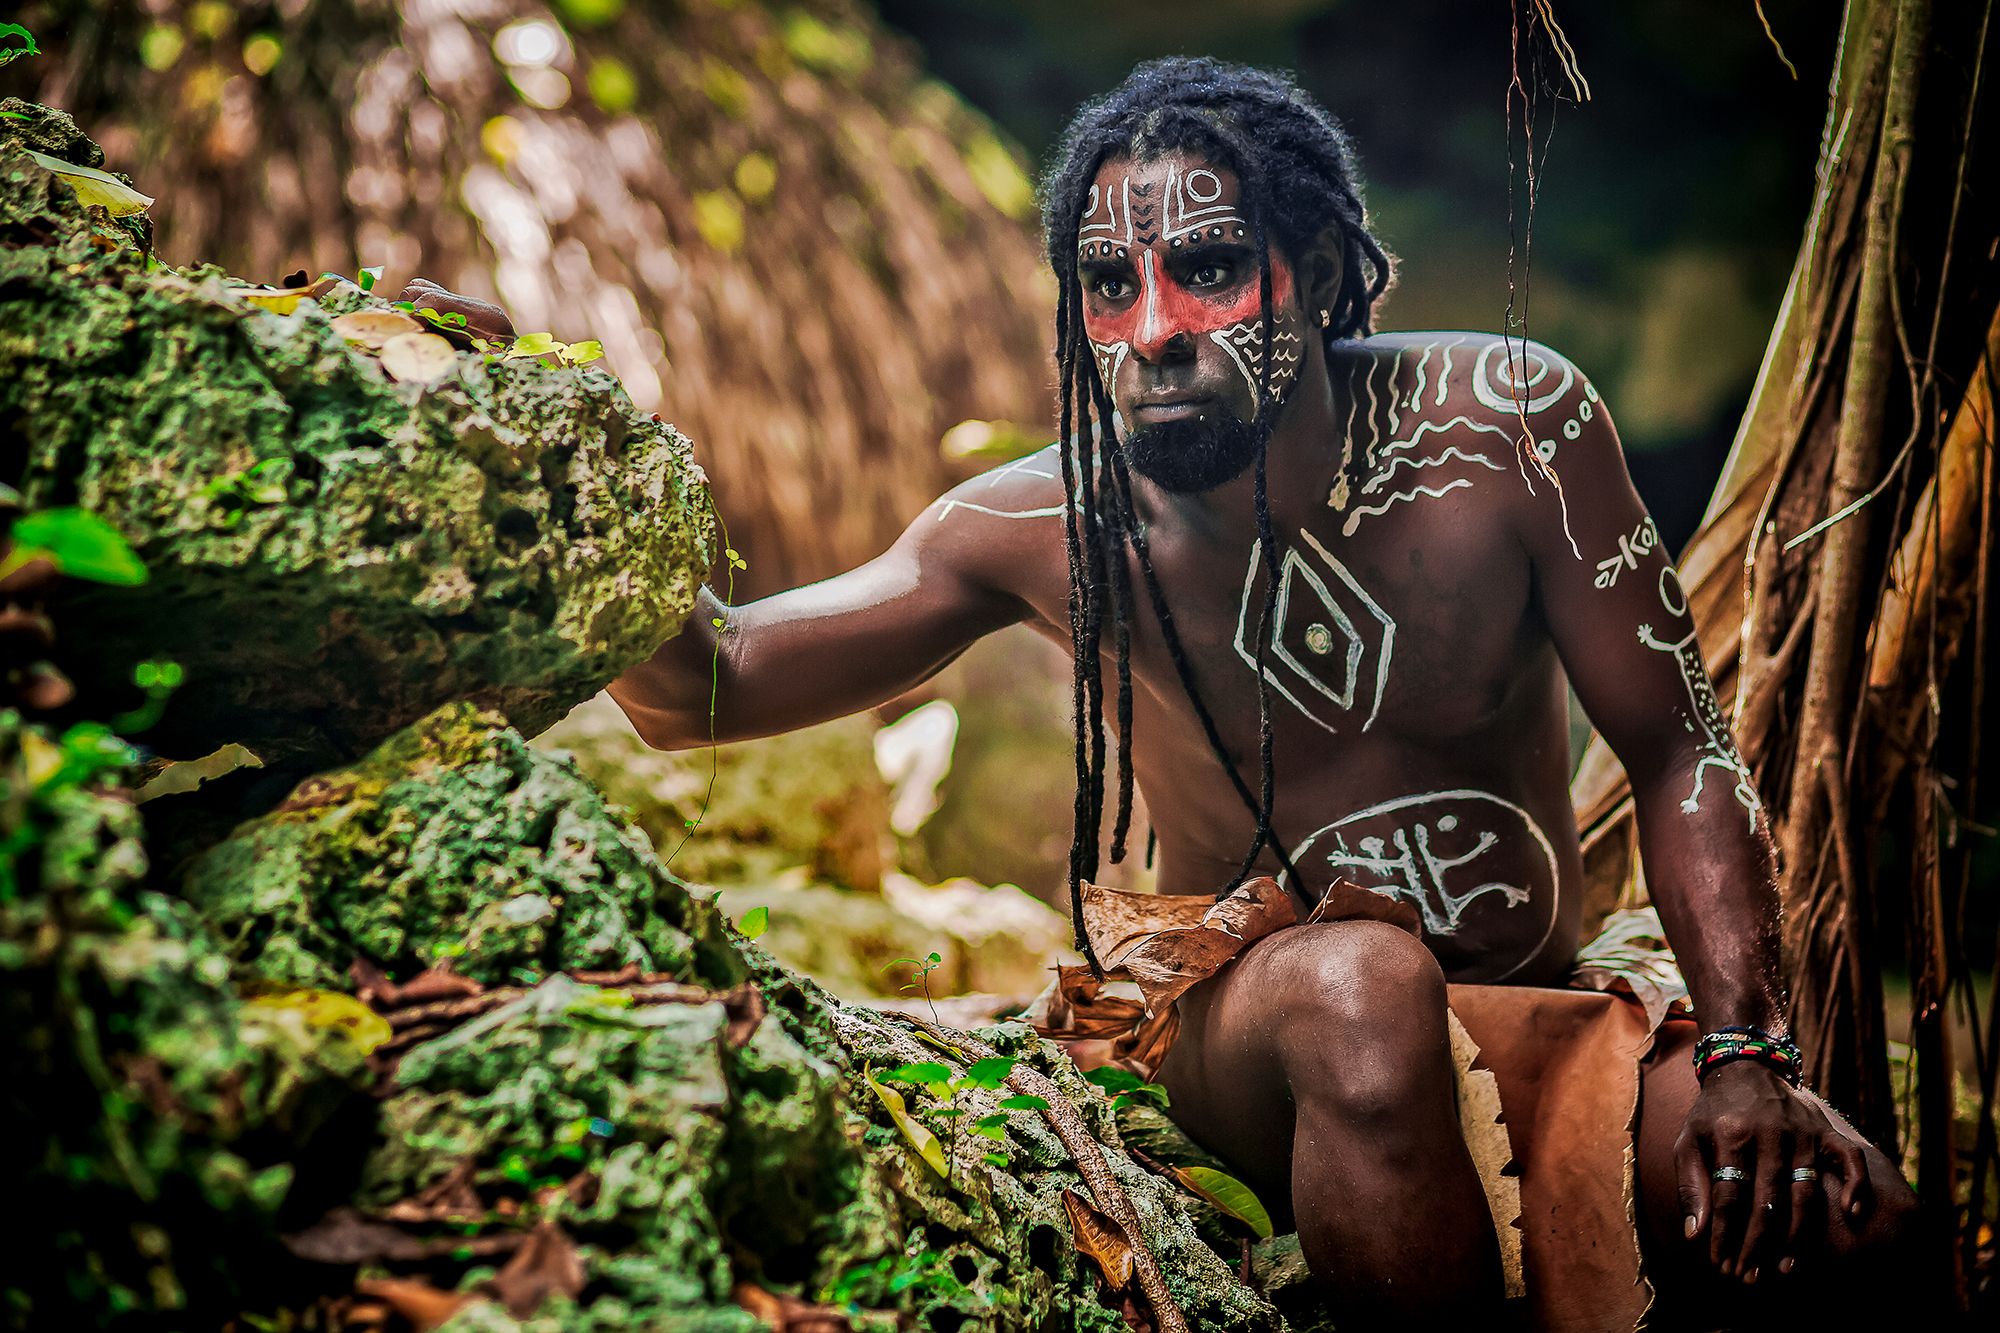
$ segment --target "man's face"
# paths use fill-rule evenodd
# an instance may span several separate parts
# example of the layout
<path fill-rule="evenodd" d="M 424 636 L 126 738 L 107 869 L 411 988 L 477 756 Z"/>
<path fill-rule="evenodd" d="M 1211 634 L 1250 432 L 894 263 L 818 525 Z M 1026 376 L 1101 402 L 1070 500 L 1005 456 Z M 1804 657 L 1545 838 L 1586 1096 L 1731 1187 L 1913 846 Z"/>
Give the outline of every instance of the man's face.
<path fill-rule="evenodd" d="M 1103 383 L 1116 408 L 1133 465 L 1175 490 L 1204 490 L 1237 474 L 1250 460 L 1243 443 L 1256 416 L 1263 326 L 1253 228 L 1234 173 L 1194 155 L 1175 153 L 1141 163 L 1122 157 L 1105 162 L 1091 186 L 1078 234 L 1084 322 Z M 1273 404 L 1281 403 L 1297 375 L 1305 344 L 1290 265 L 1275 248 L 1271 254 L 1274 329 L 1270 392 Z M 1206 459 L 1174 459 L 1190 450 L 1207 454 Z"/>

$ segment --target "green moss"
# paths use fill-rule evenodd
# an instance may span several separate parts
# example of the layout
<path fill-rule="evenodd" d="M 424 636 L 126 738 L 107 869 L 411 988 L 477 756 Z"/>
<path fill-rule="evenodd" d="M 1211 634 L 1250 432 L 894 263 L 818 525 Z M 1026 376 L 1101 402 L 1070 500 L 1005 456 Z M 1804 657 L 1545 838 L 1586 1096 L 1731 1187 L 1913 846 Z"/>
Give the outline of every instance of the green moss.
<path fill-rule="evenodd" d="M 627 966 L 725 986 L 743 978 L 745 965 L 723 940 L 725 926 L 711 902 L 688 894 L 658 863 L 645 840 L 565 761 L 532 748 L 497 715 L 456 703 L 387 741 L 365 760 L 306 781 L 273 813 L 248 823 L 193 863 L 184 882 L 188 896 L 225 940 L 238 965 L 261 976 L 307 985 L 342 986 L 350 961 L 365 958 L 401 980 L 440 962 L 486 984 L 533 982 L 557 969 L 612 970 Z"/>
<path fill-rule="evenodd" d="M 341 760 L 456 697 L 497 709 L 533 732 L 669 638 L 689 609 L 708 561 L 712 519 L 688 442 L 668 425 L 638 413 L 609 373 L 463 352 L 451 374 L 430 387 L 391 380 L 373 355 L 333 331 L 334 314 L 387 304 L 346 286 L 280 315 L 244 300 L 245 289 L 216 271 L 152 268 L 134 251 L 93 246 L 73 197 L 0 136 L 0 225 L 45 243 L 0 247 L 0 427 L 22 443 L 1 478 L 34 506 L 80 503 L 118 526 L 153 573 L 144 589 L 80 591 L 61 609 L 66 638 L 136 644 L 183 663 L 188 682 L 148 741 L 169 754 L 199 754 L 236 739 L 270 760 L 290 753 Z M 80 686 L 115 692 L 126 681 L 110 659 L 77 662 Z M 231 485 L 254 467 L 277 488 Z"/>
<path fill-rule="evenodd" d="M 18 1327 L 100 1327 L 116 1318 L 224 1305 L 239 1295 L 270 1256 L 281 1210 L 313 1204 L 300 1167 L 335 1116 L 352 1105 L 363 1053 L 343 1032 L 311 1026 L 295 1008 L 241 1004 L 229 983 L 229 961 L 185 904 L 147 888 L 139 821 L 119 767 L 80 783 L 62 762 L 62 739 L 0 712 L 0 841 L 7 890 L 0 894 L 0 1015 L 8 1072 L 0 1109 L 0 1135 L 12 1163 L 8 1207 L 34 1224 L 12 1231 L 0 1307 Z"/>

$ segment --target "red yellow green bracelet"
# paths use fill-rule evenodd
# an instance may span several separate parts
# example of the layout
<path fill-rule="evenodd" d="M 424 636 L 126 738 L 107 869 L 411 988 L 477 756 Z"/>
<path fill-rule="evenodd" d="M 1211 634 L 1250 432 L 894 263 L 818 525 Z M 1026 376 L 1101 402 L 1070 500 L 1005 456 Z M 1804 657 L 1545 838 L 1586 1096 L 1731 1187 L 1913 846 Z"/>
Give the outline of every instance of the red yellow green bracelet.
<path fill-rule="evenodd" d="M 1716 1067 L 1739 1060 L 1754 1060 L 1773 1070 L 1794 1087 L 1799 1087 L 1802 1071 L 1802 1057 L 1797 1045 L 1788 1038 L 1775 1036 L 1759 1028 L 1748 1026 L 1726 1026 L 1704 1035 L 1696 1044 L 1693 1059 L 1698 1079 L 1703 1079 Z"/>

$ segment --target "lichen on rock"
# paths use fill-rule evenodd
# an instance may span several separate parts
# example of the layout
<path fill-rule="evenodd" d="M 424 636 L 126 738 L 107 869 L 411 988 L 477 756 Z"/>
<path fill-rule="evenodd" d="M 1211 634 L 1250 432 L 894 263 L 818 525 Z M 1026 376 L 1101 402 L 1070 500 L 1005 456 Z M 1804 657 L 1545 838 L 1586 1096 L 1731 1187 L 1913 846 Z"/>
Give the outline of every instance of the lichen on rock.
<path fill-rule="evenodd" d="M 724 939 L 720 915 L 709 900 L 689 895 L 658 863 L 645 839 L 563 759 L 532 748 L 498 716 L 462 703 L 447 706 L 393 737 L 360 762 L 310 778 L 273 812 L 252 821 L 192 864 L 184 891 L 228 946 L 238 966 L 253 974 L 300 985 L 344 986 L 350 962 L 360 957 L 400 981 L 441 963 L 480 984 L 535 983 L 552 971 L 636 969 L 714 985 L 732 985 L 749 973 Z"/>
<path fill-rule="evenodd" d="M 81 504 L 118 527 L 152 571 L 144 588 L 78 590 L 61 612 L 72 640 L 137 643 L 184 666 L 188 680 L 149 743 L 188 758 L 238 740 L 269 760 L 291 756 L 340 761 L 454 698 L 495 708 L 532 733 L 669 638 L 693 603 L 711 546 L 712 516 L 689 442 L 661 420 L 638 413 L 609 372 L 469 349 L 435 383 L 399 383 L 370 349 L 335 330 L 336 315 L 389 305 L 349 284 L 289 302 L 209 269 L 170 270 L 132 249 L 92 245 L 86 212 L 20 147 L 20 135 L 0 128 L 0 224 L 27 243 L 0 247 L 0 425 L 21 444 L 1 479 L 33 505 Z M 67 662 L 83 687 L 114 690 L 128 683 L 109 663 Z"/>

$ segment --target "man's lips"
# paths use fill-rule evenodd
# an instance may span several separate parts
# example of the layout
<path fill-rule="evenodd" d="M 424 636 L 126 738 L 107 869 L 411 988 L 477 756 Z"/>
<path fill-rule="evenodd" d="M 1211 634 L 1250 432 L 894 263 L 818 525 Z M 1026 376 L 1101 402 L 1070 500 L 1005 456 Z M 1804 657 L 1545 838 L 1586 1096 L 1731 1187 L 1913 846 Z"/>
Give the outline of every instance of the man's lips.
<path fill-rule="evenodd" d="M 1134 405 L 1134 417 L 1147 422 L 1160 422 L 1184 419 L 1199 415 L 1214 403 L 1213 396 L 1192 394 L 1142 396 Z"/>

